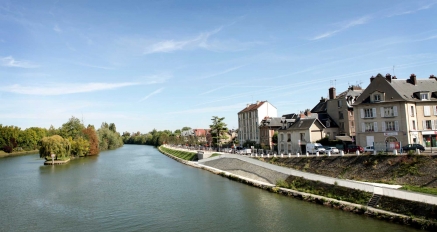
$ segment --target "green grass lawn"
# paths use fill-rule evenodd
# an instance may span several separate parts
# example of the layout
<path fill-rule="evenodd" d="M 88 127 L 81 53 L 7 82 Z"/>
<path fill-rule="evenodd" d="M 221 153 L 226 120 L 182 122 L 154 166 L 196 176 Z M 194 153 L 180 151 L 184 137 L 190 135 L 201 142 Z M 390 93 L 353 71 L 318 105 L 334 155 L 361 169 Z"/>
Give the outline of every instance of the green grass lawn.
<path fill-rule="evenodd" d="M 400 189 L 404 190 L 417 192 L 424 193 L 428 194 L 437 195 L 437 188 L 425 187 L 414 186 L 408 185 L 406 185 L 401 188 Z"/>
<path fill-rule="evenodd" d="M 182 159 L 190 161 L 196 159 L 197 157 L 197 153 L 195 152 L 190 152 L 178 150 L 174 150 L 166 147 L 160 146 L 159 148 L 160 150 L 169 154 L 177 157 Z"/>

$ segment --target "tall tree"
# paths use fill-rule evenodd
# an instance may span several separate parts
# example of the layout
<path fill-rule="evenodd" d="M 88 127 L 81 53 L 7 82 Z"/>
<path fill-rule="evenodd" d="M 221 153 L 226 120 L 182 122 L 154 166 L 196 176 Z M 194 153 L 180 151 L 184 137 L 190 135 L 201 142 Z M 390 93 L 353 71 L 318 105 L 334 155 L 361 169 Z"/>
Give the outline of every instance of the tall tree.
<path fill-rule="evenodd" d="M 41 147 L 40 145 L 39 153 L 41 158 L 46 158 L 46 160 L 50 160 L 51 158 L 51 154 L 55 154 L 56 155 L 56 159 L 62 159 L 60 160 L 66 159 L 70 157 L 71 147 L 71 145 L 68 139 L 65 139 L 58 135 L 54 135 L 49 137 L 45 137 L 40 141 Z"/>
<path fill-rule="evenodd" d="M 188 126 L 184 127 L 180 130 L 183 132 L 183 131 L 187 131 L 193 129 L 190 127 L 186 127 Z"/>
<path fill-rule="evenodd" d="M 87 128 L 83 130 L 83 133 L 86 139 L 88 140 L 89 144 L 89 151 L 87 155 L 98 155 L 99 153 L 99 140 L 96 132 L 94 126 L 90 125 L 89 124 Z"/>
<path fill-rule="evenodd" d="M 212 136 L 213 140 L 212 142 L 218 146 L 220 146 L 222 140 L 227 138 L 226 131 L 228 130 L 227 128 L 227 124 L 222 121 L 225 119 L 224 117 L 220 118 L 217 116 L 213 116 L 212 120 L 212 124 L 210 126 Z"/>
<path fill-rule="evenodd" d="M 70 138 L 75 139 L 82 136 L 82 131 L 85 127 L 84 126 L 79 119 L 73 116 L 68 120 L 68 122 L 63 124 L 60 130 L 60 134 L 63 138 L 67 138 L 72 137 Z"/>

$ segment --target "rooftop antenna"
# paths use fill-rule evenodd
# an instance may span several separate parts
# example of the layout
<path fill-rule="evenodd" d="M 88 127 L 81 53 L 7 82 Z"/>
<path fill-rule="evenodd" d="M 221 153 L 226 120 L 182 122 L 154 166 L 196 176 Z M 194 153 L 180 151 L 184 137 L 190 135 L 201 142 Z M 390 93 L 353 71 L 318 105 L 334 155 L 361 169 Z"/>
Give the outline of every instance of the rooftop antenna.
<path fill-rule="evenodd" d="M 336 79 L 334 79 L 334 86 L 336 89 Z"/>
<path fill-rule="evenodd" d="M 394 72 L 395 66 L 394 64 L 393 67 L 393 76 L 395 76 L 395 70 Z"/>

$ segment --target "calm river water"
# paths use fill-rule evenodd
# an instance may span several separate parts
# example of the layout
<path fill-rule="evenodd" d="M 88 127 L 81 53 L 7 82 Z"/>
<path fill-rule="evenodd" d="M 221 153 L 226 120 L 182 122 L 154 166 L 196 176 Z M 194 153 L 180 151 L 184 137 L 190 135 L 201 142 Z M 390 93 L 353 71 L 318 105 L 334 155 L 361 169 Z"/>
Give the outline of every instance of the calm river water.
<path fill-rule="evenodd" d="M 118 150 L 103 152 L 97 157 L 89 157 L 74 160 L 67 165 L 55 166 L 44 166 L 38 155 L 32 155 L 4 158 L 0 158 L 0 231 L 253 231 L 330 231 L 337 232 L 364 231 L 368 232 L 375 231 L 416 231 L 411 228 L 337 210 L 275 194 L 229 180 L 206 171 L 183 165 L 159 153 L 155 148 L 147 146 L 126 145 Z"/>

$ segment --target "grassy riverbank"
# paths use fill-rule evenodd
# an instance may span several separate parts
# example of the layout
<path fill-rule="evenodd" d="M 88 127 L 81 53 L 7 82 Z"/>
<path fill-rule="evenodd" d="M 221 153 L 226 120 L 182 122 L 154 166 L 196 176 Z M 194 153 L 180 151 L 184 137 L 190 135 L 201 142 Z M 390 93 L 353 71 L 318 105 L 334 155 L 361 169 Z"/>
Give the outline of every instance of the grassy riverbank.
<path fill-rule="evenodd" d="M 4 152 L 5 151 L 0 151 L 0 158 L 4 157 L 15 156 L 24 155 L 33 154 L 37 154 L 38 152 L 38 150 L 33 150 L 29 151 L 24 151 L 8 153 Z"/>
<path fill-rule="evenodd" d="M 197 153 L 193 152 L 189 152 L 180 150 L 175 150 L 162 146 L 160 146 L 159 149 L 169 154 L 184 160 L 191 161 L 197 160 Z"/>

